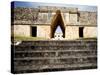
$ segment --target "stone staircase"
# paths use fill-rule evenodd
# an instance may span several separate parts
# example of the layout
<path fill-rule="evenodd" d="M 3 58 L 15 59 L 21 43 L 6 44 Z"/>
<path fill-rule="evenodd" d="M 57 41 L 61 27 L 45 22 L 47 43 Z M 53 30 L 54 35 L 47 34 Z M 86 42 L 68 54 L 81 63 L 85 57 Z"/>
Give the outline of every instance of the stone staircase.
<path fill-rule="evenodd" d="M 12 55 L 11 62 L 12 62 L 11 67 L 11 72 L 14 73 L 23 73 L 40 72 L 53 71 L 70 70 L 88 69 L 93 69 L 97 68 L 97 41 L 95 40 L 90 40 L 92 41 L 87 40 L 81 41 L 83 40 L 71 41 L 56 41 L 52 40 L 54 41 L 24 41 L 20 44 L 16 46 L 12 45 L 12 49 L 11 52 L 12 50 L 11 57 Z"/>

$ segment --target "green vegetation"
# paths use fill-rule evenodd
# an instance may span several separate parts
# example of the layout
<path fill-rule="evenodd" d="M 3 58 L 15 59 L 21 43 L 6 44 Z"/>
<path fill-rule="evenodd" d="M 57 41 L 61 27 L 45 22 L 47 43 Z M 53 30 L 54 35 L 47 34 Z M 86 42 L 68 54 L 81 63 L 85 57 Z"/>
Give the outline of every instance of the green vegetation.
<path fill-rule="evenodd" d="M 17 41 L 28 41 L 41 40 L 48 40 L 46 38 L 38 37 L 32 37 L 20 36 L 12 36 L 12 40 Z"/>
<path fill-rule="evenodd" d="M 93 37 L 89 38 L 80 38 L 76 40 L 97 40 L 97 37 Z"/>
<path fill-rule="evenodd" d="M 13 41 L 29 41 L 42 40 L 49 40 L 49 39 L 41 37 L 30 37 L 32 36 L 29 37 L 25 36 L 15 35 L 13 36 L 12 34 L 11 39 Z M 97 40 L 97 37 L 94 37 L 90 38 L 81 38 L 75 40 Z"/>

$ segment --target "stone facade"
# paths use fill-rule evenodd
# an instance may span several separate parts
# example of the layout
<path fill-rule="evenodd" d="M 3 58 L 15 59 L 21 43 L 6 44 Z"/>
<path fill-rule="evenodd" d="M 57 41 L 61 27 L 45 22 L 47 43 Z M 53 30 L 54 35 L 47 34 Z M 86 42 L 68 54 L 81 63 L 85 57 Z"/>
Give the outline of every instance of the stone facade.
<path fill-rule="evenodd" d="M 65 34 L 65 38 L 68 39 L 75 39 L 79 38 L 78 27 L 76 26 L 66 26 Z"/>
<path fill-rule="evenodd" d="M 43 25 L 45 26 L 37 26 L 37 37 L 44 37 L 50 39 L 50 26 L 47 26 Z"/>
<path fill-rule="evenodd" d="M 30 26 L 28 25 L 13 25 L 12 28 L 12 33 L 14 33 L 14 35 L 23 36 L 30 36 Z"/>
<path fill-rule="evenodd" d="M 12 30 L 12 34 L 16 36 L 27 36 L 29 40 L 19 40 L 18 41 L 14 40 L 13 41 L 13 37 L 11 37 L 11 72 L 15 74 L 18 73 L 25 73 L 38 72 L 57 71 L 72 70 L 91 69 L 97 69 L 97 40 L 95 39 L 85 39 L 84 41 L 83 38 L 92 38 L 97 37 L 97 13 L 95 12 L 79 11 L 78 8 L 57 7 L 51 6 L 40 6 L 37 8 L 16 8 L 12 9 L 12 23 L 11 28 Z M 39 38 L 38 37 L 42 37 L 47 39 L 37 40 L 35 40 Z M 58 34 L 57 30 L 58 26 L 61 28 Z M 37 37 L 33 40 L 31 40 L 31 37 Z M 74 40 L 76 39 L 81 39 L 83 40 Z M 14 38 L 17 39 L 16 37 Z"/>
<path fill-rule="evenodd" d="M 63 34 L 65 39 L 76 39 L 80 38 L 79 35 L 80 31 L 79 33 L 79 28 L 82 27 L 84 28 L 82 34 L 83 32 L 83 38 L 86 38 L 97 37 L 97 12 L 80 11 L 78 11 L 78 8 L 73 8 L 61 7 L 45 6 L 41 6 L 37 8 L 14 8 L 13 11 L 14 12 L 12 18 L 15 21 L 13 22 L 12 23 L 12 30 L 14 26 L 14 34 L 16 35 L 29 36 L 33 36 L 31 35 L 32 33 L 31 28 L 32 26 L 36 26 L 37 30 L 36 32 L 37 32 L 36 38 L 37 37 L 42 37 L 51 39 L 52 32 L 55 33 L 53 32 L 55 31 L 57 27 L 55 27 L 56 26 L 52 24 L 58 24 L 56 23 L 54 22 L 57 21 L 56 15 L 57 17 L 57 12 L 55 11 L 59 10 L 60 12 L 61 17 L 59 18 L 62 18 L 61 21 L 62 19 L 61 23 L 57 23 L 63 25 L 64 28 L 61 30 L 63 30 Z M 53 31 L 51 26 L 54 26 L 53 29 L 54 27 L 54 31 Z M 92 31 L 92 35 L 91 33 Z"/>
<path fill-rule="evenodd" d="M 97 37 L 97 27 L 85 27 L 84 30 L 84 36 L 85 38 L 92 37 Z M 91 36 L 91 34 L 92 34 L 92 35 Z"/>

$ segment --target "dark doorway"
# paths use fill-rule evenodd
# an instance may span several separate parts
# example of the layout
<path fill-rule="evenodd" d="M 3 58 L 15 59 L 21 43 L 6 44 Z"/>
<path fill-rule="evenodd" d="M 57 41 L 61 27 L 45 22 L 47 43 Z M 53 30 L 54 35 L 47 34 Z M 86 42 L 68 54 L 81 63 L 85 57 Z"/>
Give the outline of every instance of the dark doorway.
<path fill-rule="evenodd" d="M 31 33 L 32 37 L 36 37 L 37 35 L 37 27 L 31 27 Z"/>
<path fill-rule="evenodd" d="M 79 37 L 83 37 L 83 27 L 79 27 Z"/>
<path fill-rule="evenodd" d="M 60 27 L 63 34 L 63 39 L 65 36 L 65 28 L 63 20 L 61 13 L 61 11 L 59 10 L 57 10 L 55 15 L 54 16 L 52 20 L 51 27 L 51 38 L 54 38 L 54 34 L 58 26 Z"/>

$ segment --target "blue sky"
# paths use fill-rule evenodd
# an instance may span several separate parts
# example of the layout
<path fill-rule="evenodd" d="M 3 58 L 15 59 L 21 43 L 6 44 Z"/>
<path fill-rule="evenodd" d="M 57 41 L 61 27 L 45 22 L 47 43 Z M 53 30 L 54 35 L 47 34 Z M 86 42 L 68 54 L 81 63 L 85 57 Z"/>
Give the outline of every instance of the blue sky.
<path fill-rule="evenodd" d="M 82 11 L 97 11 L 97 7 L 96 6 L 92 6 L 82 5 L 78 5 L 66 4 L 62 4 L 50 3 L 46 3 L 32 2 L 27 2 L 19 1 L 15 1 L 14 4 L 15 7 L 23 7 L 36 8 L 39 6 L 52 6 L 65 7 L 74 7 L 75 9 L 75 7 Z"/>
<path fill-rule="evenodd" d="M 57 26 L 57 28 L 55 32 L 56 33 L 62 33 L 61 27 L 59 26 Z"/>

